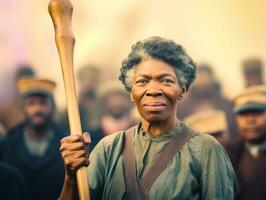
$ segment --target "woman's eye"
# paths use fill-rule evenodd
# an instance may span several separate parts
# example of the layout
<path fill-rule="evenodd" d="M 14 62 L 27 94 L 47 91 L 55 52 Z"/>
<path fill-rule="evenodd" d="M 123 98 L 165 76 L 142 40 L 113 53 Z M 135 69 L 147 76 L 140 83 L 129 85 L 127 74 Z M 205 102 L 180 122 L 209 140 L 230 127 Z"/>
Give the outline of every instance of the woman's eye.
<path fill-rule="evenodd" d="M 164 84 L 170 84 L 174 83 L 174 81 L 170 79 L 163 79 L 160 81 Z"/>
<path fill-rule="evenodd" d="M 143 85 L 149 82 L 147 81 L 149 80 L 143 79 L 139 79 L 141 80 L 137 80 L 136 83 L 138 85 Z"/>

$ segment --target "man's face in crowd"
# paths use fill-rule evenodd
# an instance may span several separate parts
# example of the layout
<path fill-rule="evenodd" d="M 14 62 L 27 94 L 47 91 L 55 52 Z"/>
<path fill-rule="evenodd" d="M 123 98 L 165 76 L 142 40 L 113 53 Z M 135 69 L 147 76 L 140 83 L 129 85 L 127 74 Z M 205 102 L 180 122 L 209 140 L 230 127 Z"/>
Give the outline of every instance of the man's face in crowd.
<path fill-rule="evenodd" d="M 256 144 L 261 143 L 266 137 L 266 110 L 261 110 L 259 111 L 246 111 L 241 113 L 236 116 L 236 119 L 240 135 L 245 141 Z"/>
<path fill-rule="evenodd" d="M 52 100 L 49 98 L 45 96 L 41 95 L 32 95 L 34 96 L 29 96 L 24 99 L 23 106 L 23 111 L 26 118 L 26 120 L 29 126 L 36 129 L 41 129 L 46 127 L 50 124 L 52 117 L 53 109 Z"/>
<path fill-rule="evenodd" d="M 251 74 L 246 77 L 247 86 L 252 86 L 256 85 L 263 84 L 262 78 L 260 74 Z"/>
<path fill-rule="evenodd" d="M 179 95 L 184 92 L 180 86 L 173 67 L 165 62 L 160 60 L 150 58 L 141 62 L 140 64 L 136 65 L 132 85 L 131 99 L 135 102 L 139 112 L 142 118 L 149 122 L 163 122 L 171 118 L 176 117 L 176 113 L 178 98 Z"/>
<path fill-rule="evenodd" d="M 105 98 L 105 105 L 108 112 L 110 114 L 114 117 L 117 118 L 119 118 L 123 116 L 127 113 L 129 112 L 131 104 L 129 97 L 127 94 L 120 92 L 115 92 L 114 90 L 114 92 L 108 95 L 109 96 Z"/>
<path fill-rule="evenodd" d="M 79 85 L 81 93 L 85 93 L 86 94 L 91 92 L 95 90 L 98 84 L 98 77 L 94 77 L 91 75 L 87 73 L 85 74 L 84 74 L 82 78 L 79 81 Z"/>
<path fill-rule="evenodd" d="M 195 81 L 195 86 L 197 86 L 199 88 L 207 88 L 211 86 L 213 82 L 212 78 L 210 73 L 206 71 L 199 71 L 197 74 L 197 79 Z"/>

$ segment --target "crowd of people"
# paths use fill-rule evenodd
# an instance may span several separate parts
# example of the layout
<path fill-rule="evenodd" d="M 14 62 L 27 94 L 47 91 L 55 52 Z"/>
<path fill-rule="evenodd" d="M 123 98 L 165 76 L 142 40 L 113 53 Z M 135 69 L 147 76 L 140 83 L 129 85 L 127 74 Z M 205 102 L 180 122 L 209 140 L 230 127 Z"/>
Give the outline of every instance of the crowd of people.
<path fill-rule="evenodd" d="M 233 100 L 223 96 L 222 85 L 217 79 L 212 67 L 205 63 L 197 65 L 196 79 L 186 94 L 178 96 L 178 105 L 173 106 L 174 110 L 169 111 L 198 133 L 204 135 L 212 135 L 222 146 L 216 146 L 210 138 L 191 139 L 191 144 L 198 145 L 196 140 L 208 141 L 217 154 L 210 151 L 215 158 L 202 166 L 211 172 L 212 162 L 218 162 L 230 170 L 222 172 L 224 176 L 229 176 L 231 172 L 227 159 L 231 161 L 238 182 L 237 199 L 244 200 L 259 199 L 265 199 L 264 190 L 266 183 L 264 178 L 266 163 L 266 86 L 263 75 L 264 66 L 261 60 L 257 58 L 244 60 L 242 68 L 245 85 L 242 92 L 235 94 Z M 57 110 L 54 94 L 56 84 L 53 80 L 41 79 L 39 75 L 35 73 L 34 68 L 27 65 L 21 65 L 16 72 L 16 97 L 6 105 L 7 112 L 0 114 L 1 131 L 0 138 L 0 199 L 33 200 L 54 200 L 59 198 L 65 180 L 66 168 L 64 157 L 60 152 L 61 139 L 70 134 L 66 109 L 62 111 Z M 138 101 L 140 89 L 132 91 L 127 85 L 127 81 L 121 72 L 120 78 L 130 93 L 126 91 L 118 80 L 101 81 L 101 68 L 93 65 L 88 65 L 81 68 L 77 75 L 79 107 L 82 131 L 90 133 L 91 142 L 89 146 L 90 152 L 96 147 L 95 155 L 103 146 L 102 138 L 109 138 L 112 134 L 129 128 L 142 122 L 143 130 L 137 127 L 140 132 L 139 137 L 134 139 L 139 143 L 139 148 L 135 151 L 146 152 L 142 159 L 136 157 L 137 161 L 137 170 L 141 179 L 144 175 L 143 165 L 151 162 L 155 153 L 148 149 L 161 150 L 159 145 L 155 145 L 149 140 L 144 138 L 145 129 L 143 119 L 149 122 L 149 117 L 146 118 Z M 136 66 L 153 74 L 153 69 L 149 69 L 145 66 L 145 62 L 154 66 L 163 61 L 175 67 L 171 62 L 167 62 L 163 56 L 157 55 L 145 46 L 161 43 L 168 45 L 174 45 L 157 37 L 147 41 L 127 58 L 128 67 Z M 223 176 L 214 173 L 210 179 L 204 174 L 209 187 L 216 187 L 214 176 Z M 134 53 L 139 56 L 144 56 L 139 59 L 139 64 L 135 63 L 129 66 L 131 57 Z M 109 188 L 105 190 L 104 196 L 108 190 L 110 194 L 117 192 L 114 196 L 118 198 L 119 188 Z M 112 176 L 116 176 L 119 183 L 120 173 L 115 167 Z M 178 174 L 171 174 L 179 179 L 185 178 L 189 180 L 191 177 L 182 177 Z M 206 189 L 205 199 L 213 198 Z M 157 140 L 162 144 L 165 139 L 158 136 Z M 115 159 L 118 150 L 114 148 L 113 156 Z M 146 96 L 161 96 L 152 92 Z M 95 162 L 100 162 L 101 155 L 99 154 Z M 99 174 L 95 168 L 92 163 L 92 170 Z M 189 152 L 194 150 L 188 149 L 186 153 L 193 157 Z M 183 190 L 184 194 L 195 192 Z M 142 82 L 137 82 L 135 87 L 139 87 Z M 152 195 L 158 195 L 154 188 Z M 188 184 L 195 184 L 192 179 Z M 113 161 L 105 164 L 111 166 Z M 212 166 L 218 169 L 217 163 Z M 193 170 L 186 173 L 197 173 Z M 146 55 L 138 55 L 139 51 Z M 144 57 L 152 57 L 143 61 Z M 121 142 L 117 135 L 117 143 Z M 126 69 L 123 62 L 123 70 L 130 70 Z M 137 62 L 134 57 L 131 62 Z M 123 161 L 119 158 L 118 164 Z M 226 153 L 222 153 L 224 148 Z M 177 162 L 176 166 L 181 166 Z"/>

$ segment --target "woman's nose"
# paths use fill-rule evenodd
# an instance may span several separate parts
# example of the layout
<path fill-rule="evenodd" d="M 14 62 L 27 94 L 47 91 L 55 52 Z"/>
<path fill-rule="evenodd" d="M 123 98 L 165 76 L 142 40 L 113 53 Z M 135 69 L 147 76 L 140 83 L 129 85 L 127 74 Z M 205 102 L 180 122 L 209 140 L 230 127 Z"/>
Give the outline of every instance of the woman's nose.
<path fill-rule="evenodd" d="M 161 89 L 160 84 L 154 81 L 153 81 L 149 83 L 148 88 L 146 94 L 148 96 L 159 96 L 163 94 L 162 90 Z"/>

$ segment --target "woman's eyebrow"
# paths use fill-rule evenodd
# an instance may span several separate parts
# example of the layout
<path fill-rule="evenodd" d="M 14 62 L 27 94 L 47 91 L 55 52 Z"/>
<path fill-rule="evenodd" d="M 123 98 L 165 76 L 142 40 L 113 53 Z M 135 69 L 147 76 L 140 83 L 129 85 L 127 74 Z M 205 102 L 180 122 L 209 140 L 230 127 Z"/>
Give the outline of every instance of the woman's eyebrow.
<path fill-rule="evenodd" d="M 149 79 L 151 78 L 151 75 L 147 74 L 137 74 L 136 77 L 137 79 L 137 77 L 141 77 Z"/>
<path fill-rule="evenodd" d="M 154 78 L 159 79 L 161 79 L 166 77 L 170 77 L 174 79 L 177 79 L 175 75 L 170 73 L 162 73 L 164 74 L 159 74 Z M 150 79 L 153 77 L 149 74 L 143 74 L 139 73 L 141 74 L 137 74 L 135 78 L 143 78 Z"/>
<path fill-rule="evenodd" d="M 170 73 L 162 73 L 164 74 L 160 74 L 156 77 L 159 79 L 161 79 L 169 76 L 175 79 L 176 79 L 176 76 Z"/>

